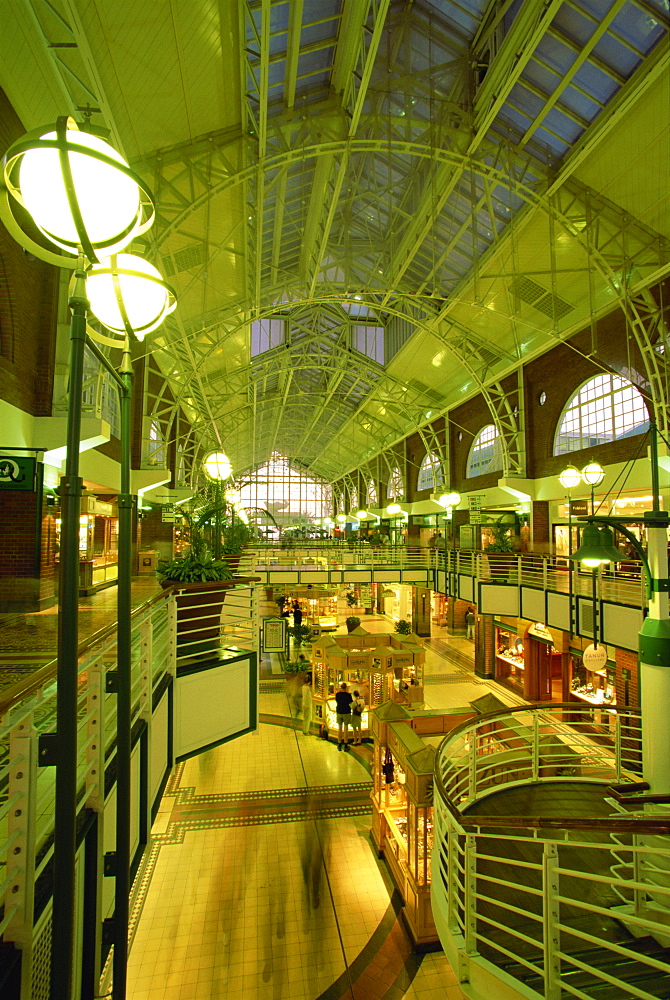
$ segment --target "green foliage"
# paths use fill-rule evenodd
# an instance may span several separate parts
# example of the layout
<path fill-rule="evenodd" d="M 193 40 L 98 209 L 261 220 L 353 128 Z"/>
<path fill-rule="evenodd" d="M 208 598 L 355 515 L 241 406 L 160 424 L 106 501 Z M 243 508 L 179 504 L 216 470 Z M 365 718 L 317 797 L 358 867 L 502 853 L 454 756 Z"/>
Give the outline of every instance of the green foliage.
<path fill-rule="evenodd" d="M 185 556 L 175 559 L 159 561 L 157 569 L 158 578 L 161 583 L 173 581 L 183 583 L 188 583 L 218 581 L 228 581 L 233 579 L 233 575 L 225 562 L 208 557 L 195 555 L 191 552 Z"/>
<path fill-rule="evenodd" d="M 311 668 L 310 662 L 306 660 L 302 661 L 296 660 L 288 662 L 284 665 L 284 673 L 295 673 L 308 672 Z"/>
<path fill-rule="evenodd" d="M 312 630 L 310 626 L 301 624 L 299 625 L 289 626 L 288 631 L 292 638 L 294 643 L 296 646 L 305 645 L 311 642 L 312 634 Z"/>
<path fill-rule="evenodd" d="M 493 536 L 493 541 L 486 548 L 486 553 L 510 553 L 514 551 L 514 546 L 512 540 L 508 534 L 510 527 L 509 521 L 505 522 L 502 518 L 488 525 L 490 531 Z"/>
<path fill-rule="evenodd" d="M 395 623 L 395 632 L 399 634 L 408 635 L 412 633 L 412 627 L 410 622 L 406 620 L 402 619 Z"/>
<path fill-rule="evenodd" d="M 354 591 L 351 590 L 347 591 L 345 596 L 346 598 L 347 606 L 351 608 L 357 606 L 357 599 Z"/>
<path fill-rule="evenodd" d="M 345 619 L 345 623 L 350 630 L 352 630 L 360 625 L 361 621 L 360 617 L 354 616 L 349 616 Z"/>

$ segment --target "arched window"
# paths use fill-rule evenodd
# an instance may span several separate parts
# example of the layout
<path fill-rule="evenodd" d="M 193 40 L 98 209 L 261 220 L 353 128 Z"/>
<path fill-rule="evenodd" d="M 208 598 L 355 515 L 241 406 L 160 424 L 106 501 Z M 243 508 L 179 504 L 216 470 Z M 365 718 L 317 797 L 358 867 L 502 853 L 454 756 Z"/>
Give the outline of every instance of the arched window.
<path fill-rule="evenodd" d="M 645 432 L 649 425 L 648 411 L 640 392 L 628 381 L 612 374 L 601 374 L 584 383 L 569 401 L 563 412 L 555 437 L 553 455 L 559 455 L 587 448 Z"/>
<path fill-rule="evenodd" d="M 370 505 L 375 505 L 377 502 L 377 492 L 375 484 L 374 479 L 370 479 L 368 483 L 367 492 L 367 503 Z"/>
<path fill-rule="evenodd" d="M 390 478 L 388 486 L 388 499 L 401 499 L 404 495 L 404 485 L 400 470 L 397 466 L 393 471 Z"/>
<path fill-rule="evenodd" d="M 484 426 L 474 439 L 468 458 L 466 477 L 472 478 L 495 471 L 501 470 L 503 466 L 501 440 L 497 428 L 493 424 Z"/>
<path fill-rule="evenodd" d="M 165 467 L 165 456 L 166 452 L 164 435 L 160 423 L 156 420 L 152 420 L 149 429 L 149 436 L 146 445 L 146 465 L 149 467 L 155 466 L 160 467 Z"/>
<path fill-rule="evenodd" d="M 442 487 L 444 478 L 442 472 L 442 467 L 439 457 L 433 453 L 427 453 L 423 461 L 419 470 L 417 482 L 417 491 L 429 489 L 436 490 Z"/>

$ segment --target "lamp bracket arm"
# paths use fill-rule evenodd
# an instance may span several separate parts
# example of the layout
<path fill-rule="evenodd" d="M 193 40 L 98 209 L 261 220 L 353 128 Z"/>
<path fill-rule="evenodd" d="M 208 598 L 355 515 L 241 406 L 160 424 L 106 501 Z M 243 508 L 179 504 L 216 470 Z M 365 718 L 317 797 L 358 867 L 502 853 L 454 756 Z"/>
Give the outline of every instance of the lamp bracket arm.
<path fill-rule="evenodd" d="M 605 516 L 600 517 L 595 516 L 587 518 L 589 522 L 606 524 L 615 528 L 632 544 L 642 563 L 645 573 L 646 581 L 647 597 L 651 598 L 653 591 L 658 588 L 656 584 L 664 581 L 654 581 L 649 564 L 646 552 L 635 535 L 630 531 L 618 519 Z"/>

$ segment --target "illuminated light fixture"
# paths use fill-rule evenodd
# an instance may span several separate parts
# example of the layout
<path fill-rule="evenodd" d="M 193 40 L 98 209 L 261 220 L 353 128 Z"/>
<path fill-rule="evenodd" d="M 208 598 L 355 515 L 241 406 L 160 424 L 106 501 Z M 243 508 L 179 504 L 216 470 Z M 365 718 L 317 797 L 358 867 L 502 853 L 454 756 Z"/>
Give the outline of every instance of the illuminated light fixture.
<path fill-rule="evenodd" d="M 336 519 L 339 523 L 343 523 L 346 522 L 347 518 L 345 514 L 337 514 Z"/>
<path fill-rule="evenodd" d="M 461 495 L 454 491 L 447 494 L 443 494 L 439 497 L 437 502 L 446 507 L 455 507 L 459 505 L 461 501 Z"/>
<path fill-rule="evenodd" d="M 135 254 L 119 254 L 91 265 L 87 272 L 87 290 L 91 311 L 105 327 L 120 335 L 133 334 L 141 341 L 147 333 L 157 328 L 176 307 L 176 295 L 152 264 Z"/>
<path fill-rule="evenodd" d="M 605 474 L 601 466 L 597 463 L 593 462 L 584 467 L 581 472 L 581 475 L 585 483 L 586 483 L 590 486 L 597 486 L 602 482 Z"/>
<path fill-rule="evenodd" d="M 367 511 L 363 509 L 358 509 L 360 510 L 356 511 L 355 516 L 358 520 L 365 519 L 369 517 L 369 515 Z"/>
<path fill-rule="evenodd" d="M 212 452 L 203 459 L 203 468 L 207 476 L 214 481 L 222 481 L 226 479 L 231 475 L 232 467 L 228 457 L 222 452 Z"/>
<path fill-rule="evenodd" d="M 402 509 L 400 505 L 396 503 L 389 504 L 386 509 L 386 512 L 391 515 L 397 514 L 402 512 Z"/>
<path fill-rule="evenodd" d="M 575 553 L 570 556 L 571 560 L 581 562 L 583 566 L 594 569 L 603 564 L 620 561 L 625 558 L 624 554 L 615 548 L 612 529 L 606 525 L 599 529 L 597 525 L 592 523 L 587 523 L 582 534 L 582 543 Z"/>
<path fill-rule="evenodd" d="M 569 466 L 562 471 L 558 478 L 564 489 L 569 490 L 575 488 L 582 480 L 582 474 L 573 466 Z"/>
<path fill-rule="evenodd" d="M 331 526 L 335 523 L 334 522 L 330 517 L 326 517 L 322 519 L 322 524 L 325 526 Z"/>
<path fill-rule="evenodd" d="M 10 198 L 19 203 L 30 215 L 50 246 L 47 251 L 24 234 L 19 242 L 38 257 L 63 266 L 75 267 L 81 252 L 92 262 L 120 251 L 153 223 L 155 211 L 150 191 L 114 148 L 96 135 L 81 130 L 73 119 L 61 117 L 55 125 L 34 130 L 12 145 L 4 157 L 3 218 L 13 235 L 21 228 L 12 211 Z M 65 251 L 69 258 L 60 253 L 55 257 L 52 248 Z"/>

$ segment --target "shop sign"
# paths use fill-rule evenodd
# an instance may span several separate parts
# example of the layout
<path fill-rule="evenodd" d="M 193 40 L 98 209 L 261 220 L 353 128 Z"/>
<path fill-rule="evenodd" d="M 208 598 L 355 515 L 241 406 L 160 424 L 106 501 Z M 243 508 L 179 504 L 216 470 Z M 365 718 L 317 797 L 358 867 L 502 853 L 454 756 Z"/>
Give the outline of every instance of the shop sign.
<path fill-rule="evenodd" d="M 347 659 L 347 668 L 367 668 L 368 664 L 368 660 L 367 657 L 359 656 L 352 657 L 350 655 Z"/>
<path fill-rule="evenodd" d="M 579 499 L 575 500 L 571 500 L 569 506 L 570 516 L 587 516 L 590 512 L 590 502 L 586 499 Z"/>
<path fill-rule="evenodd" d="M 32 458 L 0 455 L 0 489 L 12 491 L 34 491 L 35 485 L 36 459 Z"/>
<path fill-rule="evenodd" d="M 393 666 L 400 666 L 411 665 L 413 662 L 413 656 L 410 654 L 395 654 L 393 658 Z"/>
<path fill-rule="evenodd" d="M 287 641 L 287 623 L 286 619 L 272 616 L 264 619 L 262 633 L 262 651 L 267 653 L 276 652 L 282 652 L 286 649 Z"/>
<path fill-rule="evenodd" d="M 164 504 L 162 508 L 161 518 L 163 523 L 174 523 L 175 519 L 175 512 L 173 504 Z"/>
<path fill-rule="evenodd" d="M 368 584 L 360 586 L 361 605 L 365 608 L 371 607 L 373 602 L 372 597 L 372 589 L 371 585 Z"/>
<path fill-rule="evenodd" d="M 607 661 L 607 651 L 604 645 L 595 646 L 591 644 L 583 650 L 582 657 L 583 666 L 587 669 L 593 671 L 601 670 L 605 668 Z"/>
<path fill-rule="evenodd" d="M 468 496 L 469 520 L 470 524 L 480 524 L 482 520 L 482 516 L 481 512 L 482 506 L 482 496 Z"/>

